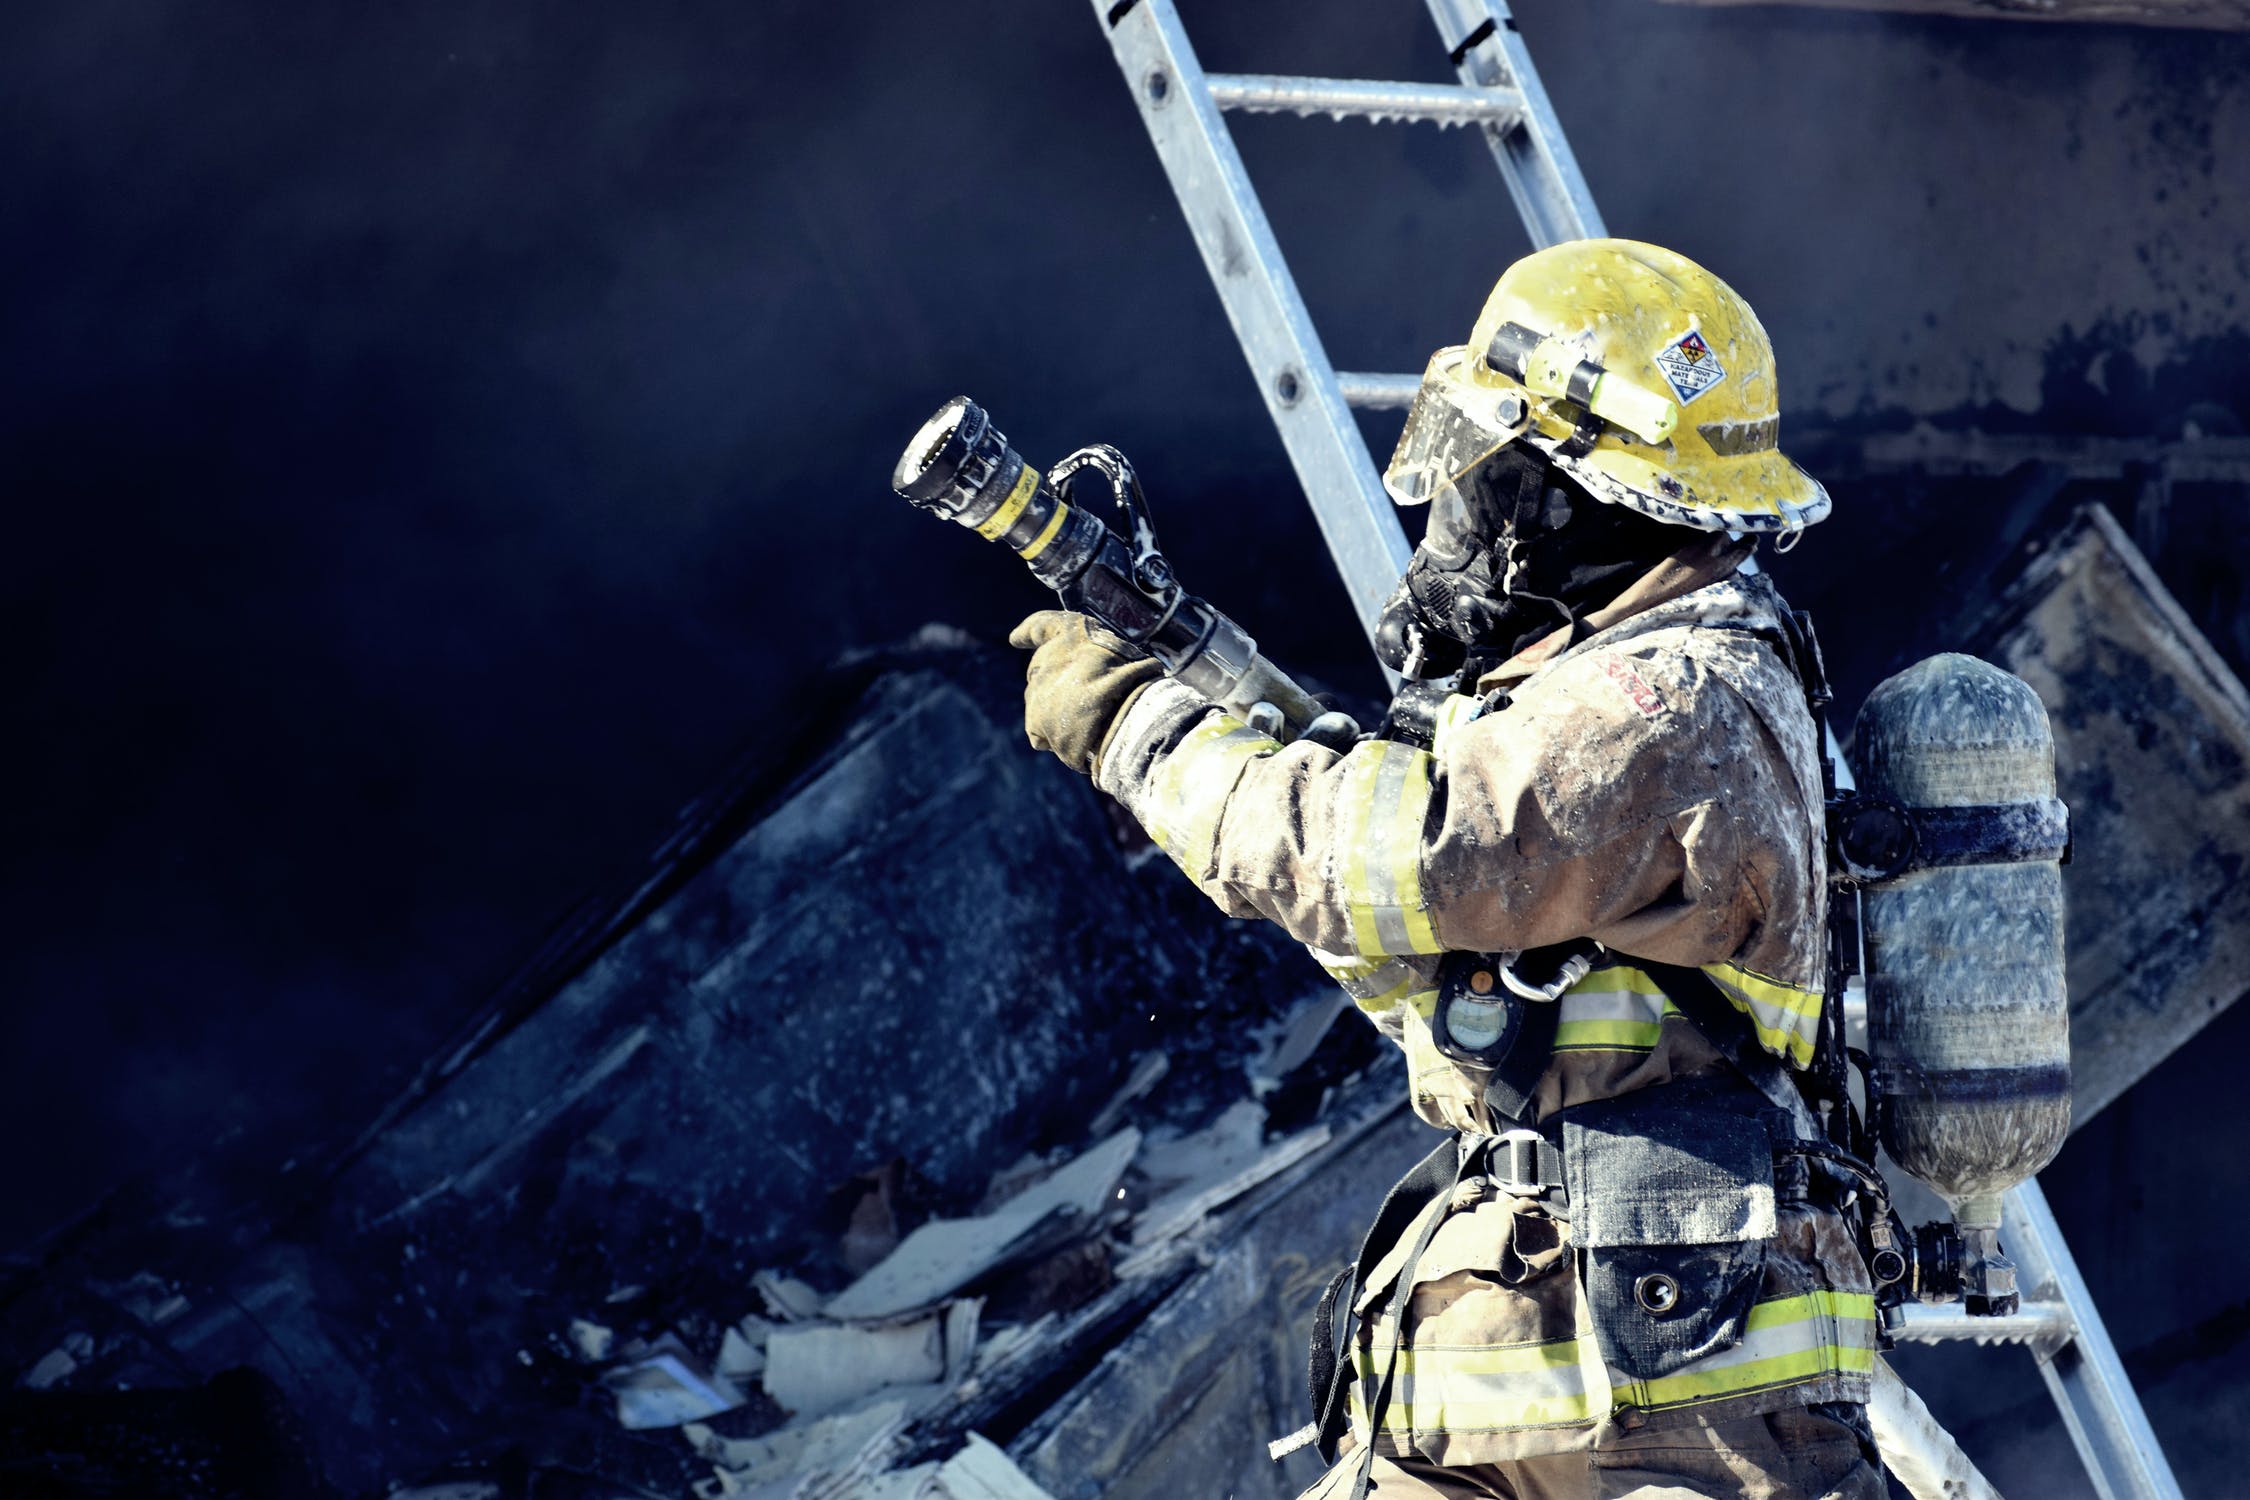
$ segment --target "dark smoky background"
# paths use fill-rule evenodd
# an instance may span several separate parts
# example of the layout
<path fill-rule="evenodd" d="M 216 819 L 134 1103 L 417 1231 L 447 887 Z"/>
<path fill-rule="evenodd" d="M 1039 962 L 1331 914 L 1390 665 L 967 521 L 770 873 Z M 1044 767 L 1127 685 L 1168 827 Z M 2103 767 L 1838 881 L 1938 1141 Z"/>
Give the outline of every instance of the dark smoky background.
<path fill-rule="evenodd" d="M 0 606 L 12 723 L 0 983 L 0 1138 L 10 1142 L 0 1250 L 19 1249 L 123 1180 L 220 1149 L 273 1156 L 361 1121 L 581 895 L 616 878 L 739 753 L 785 736 L 823 663 L 941 620 L 994 640 L 1041 598 L 1015 561 L 907 509 L 886 483 L 900 444 L 944 396 L 973 393 L 1035 462 L 1104 439 L 1135 457 L 1180 570 L 1304 674 L 1366 692 L 1376 679 L 1292 476 L 1087 3 L 533 5 L 503 0 L 361 6 L 75 0 L 0 13 L 0 481 L 9 526 Z M 2240 430 L 2248 414 L 2250 43 L 2235 35 L 1603 0 L 1523 0 L 1520 21 L 1611 232 L 1669 244 L 1725 275 L 1760 311 L 1780 352 L 1786 444 L 1812 467 L 1837 454 L 1837 514 L 1775 571 L 1822 623 L 1846 716 L 1884 670 L 1936 646 L 2018 554 L 2039 505 L 2001 483 L 1936 485 L 1856 470 L 1855 443 L 1916 428 L 2159 441 Z M 1492 277 L 1526 246 L 1480 141 L 1469 133 L 1252 117 L 1235 131 L 1338 366 L 1407 371 L 1464 334 Z M 1450 75 L 1418 4 L 1188 5 L 1208 66 L 1438 80 Z M 2236 670 L 2250 664 L 2239 491 L 2150 501 L 2122 519 Z M 1380 454 L 1397 416 L 1367 419 Z"/>

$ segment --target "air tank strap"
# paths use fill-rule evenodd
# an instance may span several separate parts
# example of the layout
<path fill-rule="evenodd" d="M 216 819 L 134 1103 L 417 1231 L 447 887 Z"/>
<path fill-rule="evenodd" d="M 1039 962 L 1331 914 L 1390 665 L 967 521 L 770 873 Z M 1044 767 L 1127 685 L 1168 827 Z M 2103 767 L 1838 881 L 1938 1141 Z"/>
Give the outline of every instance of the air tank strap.
<path fill-rule="evenodd" d="M 1915 867 L 2056 860 L 2068 864 L 2071 842 L 2070 815 L 2064 802 L 2051 797 L 2033 801 L 1954 807 L 1921 807 L 1911 810 L 1918 843 Z"/>
<path fill-rule="evenodd" d="M 1894 879 L 1913 870 L 1977 865 L 2069 860 L 2071 845 L 2070 815 L 2065 804 L 2053 797 L 1993 804 L 1905 807 L 1889 798 L 1855 793 L 1833 802 L 1828 815 L 1831 857 L 1851 881 L 1864 884 Z"/>

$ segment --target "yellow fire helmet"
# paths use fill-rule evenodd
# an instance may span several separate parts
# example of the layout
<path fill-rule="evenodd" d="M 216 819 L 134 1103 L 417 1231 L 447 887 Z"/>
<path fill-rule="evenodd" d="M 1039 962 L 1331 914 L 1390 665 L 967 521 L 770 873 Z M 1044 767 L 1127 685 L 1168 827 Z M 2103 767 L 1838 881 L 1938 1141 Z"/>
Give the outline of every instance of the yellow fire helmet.
<path fill-rule="evenodd" d="M 1829 514 L 1827 491 L 1778 450 L 1778 394 L 1771 341 L 1748 304 L 1716 276 L 1675 252 L 1634 240 L 1596 239 L 1564 243 L 1529 255 L 1510 266 L 1493 288 L 1467 344 L 1434 355 L 1383 482 L 1399 504 L 1427 503 L 1509 442 L 1526 439 L 1598 499 L 1626 506 L 1660 521 L 1708 530 L 1794 534 Z"/>

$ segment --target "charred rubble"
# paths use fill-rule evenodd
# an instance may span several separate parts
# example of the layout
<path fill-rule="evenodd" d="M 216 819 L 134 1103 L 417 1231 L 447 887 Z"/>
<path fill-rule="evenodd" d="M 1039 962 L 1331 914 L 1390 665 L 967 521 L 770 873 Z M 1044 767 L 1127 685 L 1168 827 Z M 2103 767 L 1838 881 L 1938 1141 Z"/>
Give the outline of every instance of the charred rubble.
<path fill-rule="evenodd" d="M 934 629 L 901 648 L 841 665 L 801 736 L 693 808 L 629 891 L 579 915 L 356 1140 L 261 1174 L 229 1162 L 133 1187 L 5 1271 L 0 1336 L 21 1377 L 0 1399 L 0 1487 L 56 1494 L 377 1494 L 404 1484 L 447 1495 L 738 1494 L 828 1463 L 847 1473 L 960 1455 L 972 1429 L 1013 1440 L 1208 1255 L 1213 1222 L 1335 1137 L 1323 1101 L 1353 1073 L 1388 1067 L 1364 1029 L 1326 1028 L 1339 1009 L 1310 960 L 1258 924 L 1229 923 L 1208 908 L 1081 780 L 1023 748 L 1013 656 Z"/>
<path fill-rule="evenodd" d="M 1386 1187 L 1432 1140 L 1402 1106 L 1401 1071 L 1305 956 L 1263 924 L 1224 921 L 1082 780 L 1022 746 L 1014 657 L 934 627 L 907 645 L 841 665 L 803 728 L 695 806 L 629 889 L 579 915 L 358 1137 L 267 1171 L 221 1160 L 123 1192 L 4 1271 L 0 1348 L 16 1378 L 0 1399 L 0 1489 L 26 1495 L 393 1496 L 446 1500 L 629 1495 L 1074 1500 L 1214 1493 L 1287 1498 L 1318 1470 L 1310 1453 L 1269 1465 L 1262 1444 L 1303 1420 L 1303 1334 L 1314 1300 Z M 2239 993 L 2250 843 L 2250 698 L 2098 506 L 2044 529 L 1958 638 L 2033 683 L 2050 710 L 2079 847 L 2068 880 L 2078 1123 L 2088 1120 Z"/>

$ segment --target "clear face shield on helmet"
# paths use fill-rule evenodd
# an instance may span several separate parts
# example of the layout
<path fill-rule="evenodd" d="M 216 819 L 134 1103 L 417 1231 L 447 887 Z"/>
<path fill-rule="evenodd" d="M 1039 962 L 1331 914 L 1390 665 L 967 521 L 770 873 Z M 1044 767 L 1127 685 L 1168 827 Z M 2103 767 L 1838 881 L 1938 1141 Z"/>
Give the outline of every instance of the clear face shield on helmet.
<path fill-rule="evenodd" d="M 1468 643 L 1483 633 L 1478 627 L 1503 583 L 1504 560 L 1491 552 L 1505 525 L 1507 508 L 1493 492 L 1497 469 L 1518 465 L 1498 462 L 1531 423 L 1528 404 L 1521 392 L 1478 383 L 1469 372 L 1478 356 L 1464 345 L 1439 350 L 1431 360 L 1383 479 L 1385 489 L 1400 506 L 1431 506 L 1425 535 L 1377 625 L 1377 652 L 1389 667 L 1417 680 L 1449 676 L 1464 664 Z"/>
<path fill-rule="evenodd" d="M 1574 554 L 1561 537 L 1566 525 L 1591 554 L 1618 542 L 1607 534 L 1639 518 L 1607 514 L 1552 465 L 1554 439 L 1533 433 L 1533 397 L 1569 403 L 1582 437 L 1629 414 L 1643 432 L 1670 433 L 1676 408 L 1606 374 L 1572 342 L 1507 323 L 1485 352 L 1458 345 L 1434 354 L 1382 482 L 1401 506 L 1431 506 L 1423 539 L 1377 625 L 1376 645 L 1385 663 L 1410 678 L 1451 677 L 1475 657 L 1503 654 L 1529 631 L 1570 621 L 1573 601 L 1611 571 Z M 1648 548 L 1644 536 L 1614 549 L 1632 561 Z M 1481 378 L 1488 370 L 1508 383 Z"/>
<path fill-rule="evenodd" d="M 1423 506 L 1455 493 L 1474 470 L 1522 436 L 1529 424 L 1530 410 L 1521 392 L 1478 384 L 1470 374 L 1473 353 L 1464 345 L 1439 350 L 1431 360 L 1398 443 L 1382 477 L 1385 489 L 1400 506 Z"/>

